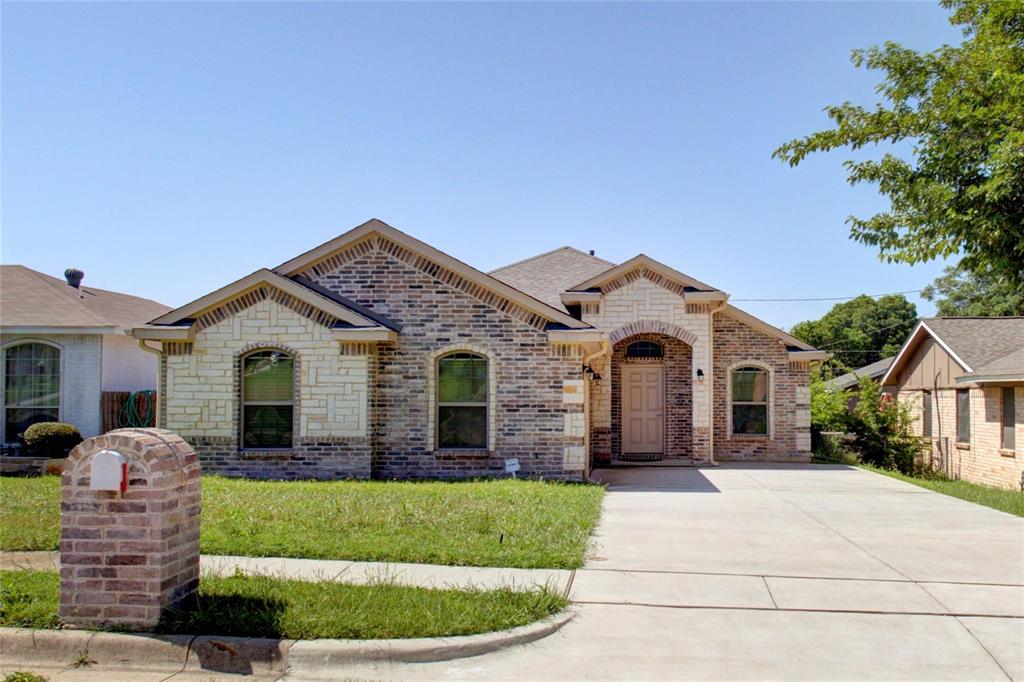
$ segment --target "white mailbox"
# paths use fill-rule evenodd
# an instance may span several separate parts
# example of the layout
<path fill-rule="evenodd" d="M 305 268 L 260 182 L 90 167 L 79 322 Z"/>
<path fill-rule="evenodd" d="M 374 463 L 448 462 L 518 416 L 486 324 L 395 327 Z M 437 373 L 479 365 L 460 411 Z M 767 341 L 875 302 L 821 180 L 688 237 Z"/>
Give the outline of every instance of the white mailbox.
<path fill-rule="evenodd" d="M 128 466 L 127 459 L 120 453 L 110 450 L 101 450 L 92 456 L 90 489 L 112 491 L 125 492 L 127 487 L 127 470 Z"/>

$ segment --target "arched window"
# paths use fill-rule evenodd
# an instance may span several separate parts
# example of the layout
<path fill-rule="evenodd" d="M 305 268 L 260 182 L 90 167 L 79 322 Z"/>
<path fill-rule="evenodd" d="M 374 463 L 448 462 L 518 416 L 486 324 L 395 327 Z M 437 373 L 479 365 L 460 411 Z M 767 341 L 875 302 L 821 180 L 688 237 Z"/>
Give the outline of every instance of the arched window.
<path fill-rule="evenodd" d="M 633 358 L 659 358 L 663 357 L 663 349 L 660 344 L 650 341 L 637 341 L 628 345 L 626 349 L 626 357 Z"/>
<path fill-rule="evenodd" d="M 731 378 L 732 418 L 732 434 L 746 434 L 767 435 L 769 431 L 768 427 L 769 391 L 769 374 L 765 369 L 753 366 L 744 366 L 733 370 Z"/>
<path fill-rule="evenodd" d="M 440 357 L 437 362 L 437 445 L 443 449 L 484 449 L 488 447 L 488 358 L 475 353 L 457 352 Z"/>
<path fill-rule="evenodd" d="M 60 421 L 60 350 L 56 347 L 42 343 L 23 343 L 7 348 L 4 352 L 4 441 L 16 442 L 21 434 L 31 425 L 39 422 Z"/>
<path fill-rule="evenodd" d="M 281 351 L 273 350 L 260 350 L 244 356 L 242 362 L 242 447 L 261 449 L 292 448 L 293 444 L 294 375 L 294 362 L 291 356 Z"/>

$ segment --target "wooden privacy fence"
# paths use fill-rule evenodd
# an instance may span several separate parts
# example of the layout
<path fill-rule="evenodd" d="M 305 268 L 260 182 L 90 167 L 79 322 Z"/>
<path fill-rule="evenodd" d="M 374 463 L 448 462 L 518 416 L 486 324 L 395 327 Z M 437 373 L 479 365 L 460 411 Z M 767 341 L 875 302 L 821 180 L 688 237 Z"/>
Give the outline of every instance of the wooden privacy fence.
<path fill-rule="evenodd" d="M 120 391 L 104 391 L 101 395 L 101 406 L 102 428 L 104 433 L 110 430 L 127 427 L 154 427 L 156 411 L 156 393 L 152 391 L 140 391 L 136 392 Z"/>

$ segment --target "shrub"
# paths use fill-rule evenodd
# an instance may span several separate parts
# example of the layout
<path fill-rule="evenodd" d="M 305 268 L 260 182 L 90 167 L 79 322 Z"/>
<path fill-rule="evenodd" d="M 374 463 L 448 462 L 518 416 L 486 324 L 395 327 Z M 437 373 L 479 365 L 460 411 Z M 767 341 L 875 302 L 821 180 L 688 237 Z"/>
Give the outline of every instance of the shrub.
<path fill-rule="evenodd" d="M 907 407 L 890 395 L 881 393 L 881 385 L 864 376 L 859 383 L 859 399 L 850 420 L 850 429 L 853 434 L 852 447 L 857 454 L 861 462 L 882 468 L 896 470 L 902 473 L 911 475 L 915 473 L 915 458 L 921 447 L 919 439 L 911 434 L 912 418 Z"/>
<path fill-rule="evenodd" d="M 39 422 L 28 427 L 23 436 L 28 454 L 38 456 L 61 457 L 65 456 L 78 444 L 83 440 L 78 428 L 71 424 L 56 422 Z"/>

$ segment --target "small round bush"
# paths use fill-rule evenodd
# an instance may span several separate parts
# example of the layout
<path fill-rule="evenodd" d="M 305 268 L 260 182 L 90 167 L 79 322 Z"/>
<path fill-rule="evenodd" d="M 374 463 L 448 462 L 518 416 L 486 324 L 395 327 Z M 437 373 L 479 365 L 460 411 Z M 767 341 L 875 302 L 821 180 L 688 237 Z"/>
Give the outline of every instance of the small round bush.
<path fill-rule="evenodd" d="M 23 439 L 29 454 L 38 456 L 59 457 L 65 456 L 78 444 L 83 440 L 77 427 L 71 424 L 56 422 L 39 422 L 28 427 L 24 433 Z"/>

